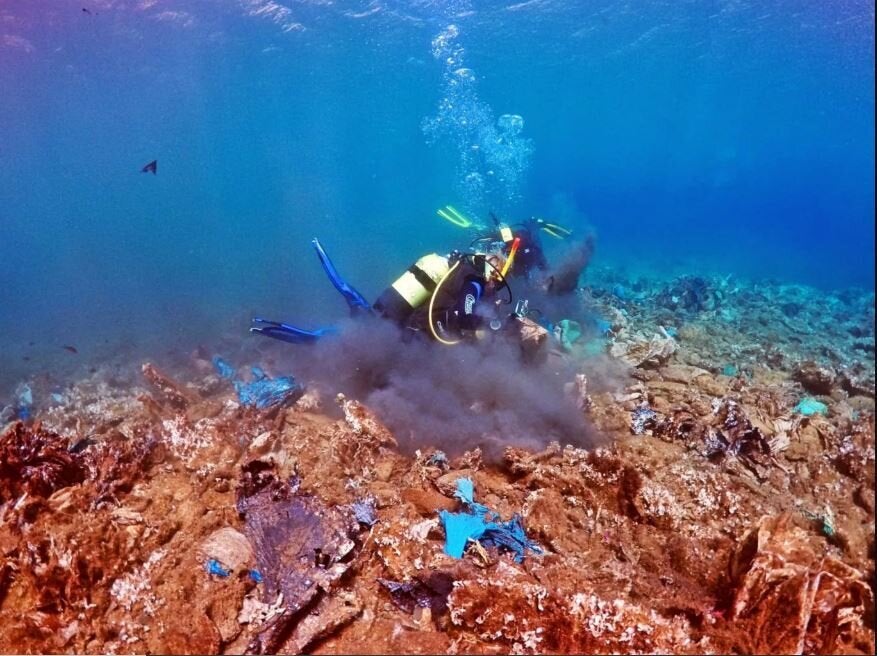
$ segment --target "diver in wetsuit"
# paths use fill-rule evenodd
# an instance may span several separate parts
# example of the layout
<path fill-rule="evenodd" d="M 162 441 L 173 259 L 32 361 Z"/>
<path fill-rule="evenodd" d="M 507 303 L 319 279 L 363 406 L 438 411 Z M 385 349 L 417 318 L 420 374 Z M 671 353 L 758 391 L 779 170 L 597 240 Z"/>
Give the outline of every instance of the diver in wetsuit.
<path fill-rule="evenodd" d="M 453 253 L 447 256 L 431 253 L 420 258 L 383 292 L 373 305 L 342 278 L 317 238 L 311 240 L 322 265 L 331 282 L 347 302 L 352 314 L 371 311 L 384 318 L 392 320 L 401 327 L 416 331 L 429 332 L 439 342 L 456 343 L 452 335 L 475 332 L 484 324 L 486 315 L 479 306 L 487 295 L 493 295 L 498 286 L 492 272 L 500 273 L 495 263 L 489 262 L 486 255 Z M 250 331 L 291 343 L 308 343 L 334 331 L 334 328 L 304 329 L 285 323 L 254 318 Z"/>
<path fill-rule="evenodd" d="M 499 309 L 504 300 L 498 293 L 504 289 L 507 293 L 506 304 L 511 306 L 513 299 L 507 277 L 522 277 L 535 281 L 550 294 L 571 291 L 586 260 L 571 272 L 563 286 L 556 285 L 556 274 L 550 274 L 538 235 L 540 230 L 562 239 L 572 234 L 566 228 L 537 219 L 531 219 L 513 227 L 507 226 L 492 215 L 500 239 L 495 233 L 475 239 L 470 245 L 480 244 L 476 252 L 462 253 L 456 251 L 446 256 L 430 253 L 417 260 L 381 294 L 373 305 L 342 278 L 316 237 L 312 242 L 327 276 L 347 302 L 353 315 L 369 310 L 409 331 L 428 333 L 438 342 L 451 345 L 473 336 L 481 336 L 486 328 L 498 331 L 515 319 L 526 322 L 529 311 L 526 301 L 519 302 L 513 313 Z M 307 330 L 284 323 L 255 318 L 250 331 L 292 343 L 308 343 L 334 331 L 332 327 Z"/>

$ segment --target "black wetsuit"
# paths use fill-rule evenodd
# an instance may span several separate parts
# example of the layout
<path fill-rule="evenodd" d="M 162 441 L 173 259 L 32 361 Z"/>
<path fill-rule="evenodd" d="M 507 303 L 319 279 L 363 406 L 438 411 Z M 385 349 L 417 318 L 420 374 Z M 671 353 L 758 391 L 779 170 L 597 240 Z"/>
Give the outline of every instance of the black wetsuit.
<path fill-rule="evenodd" d="M 464 257 L 450 279 L 445 281 L 434 303 L 432 317 L 439 332 L 455 334 L 461 331 L 475 331 L 484 324 L 484 317 L 477 311 L 479 304 L 490 291 L 483 272 L 483 266 L 479 269 L 470 257 Z M 429 331 L 429 301 L 414 311 L 400 325 L 415 330 Z"/>
<path fill-rule="evenodd" d="M 513 231 L 513 236 L 520 239 L 520 244 L 515 257 L 515 265 L 511 274 L 516 277 L 529 277 L 530 273 L 535 269 L 542 271 L 547 270 L 547 263 L 538 234 L 537 230 L 526 224 L 522 227 Z"/>

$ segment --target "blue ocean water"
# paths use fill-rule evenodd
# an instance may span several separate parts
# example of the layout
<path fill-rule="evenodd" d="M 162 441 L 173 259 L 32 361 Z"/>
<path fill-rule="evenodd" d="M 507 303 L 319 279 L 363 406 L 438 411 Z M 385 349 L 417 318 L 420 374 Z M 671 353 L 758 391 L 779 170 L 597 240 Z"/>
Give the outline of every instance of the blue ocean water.
<path fill-rule="evenodd" d="M 482 222 L 490 209 L 512 219 L 539 214 L 596 235 L 596 264 L 656 274 L 717 273 L 774 278 L 829 288 L 874 285 L 874 6 L 864 1 L 813 2 L 718 0 L 657 2 L 534 0 L 497 2 L 404 0 L 2 0 L 0 7 L 0 367 L 10 381 L 36 366 L 20 354 L 36 349 L 62 359 L 62 343 L 86 350 L 124 342 L 147 350 L 229 334 L 246 340 L 245 323 L 253 313 L 317 326 L 347 313 L 314 258 L 309 239 L 319 236 L 344 274 L 371 299 L 424 251 L 447 251 L 467 240 L 460 229 L 436 217 L 435 209 L 450 202 Z M 140 173 L 155 158 L 158 174 Z"/>

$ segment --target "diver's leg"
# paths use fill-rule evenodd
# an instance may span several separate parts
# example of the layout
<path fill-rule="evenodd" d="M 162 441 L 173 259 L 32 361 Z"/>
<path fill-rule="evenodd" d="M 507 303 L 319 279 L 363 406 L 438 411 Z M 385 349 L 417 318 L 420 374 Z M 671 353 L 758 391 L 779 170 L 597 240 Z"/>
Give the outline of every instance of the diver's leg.
<path fill-rule="evenodd" d="M 253 318 L 253 323 L 258 325 L 250 326 L 250 331 L 256 333 L 274 338 L 279 340 L 297 344 L 314 342 L 324 335 L 334 332 L 335 329 L 330 327 L 313 330 L 308 330 L 300 328 L 287 324 L 258 318 Z"/>
<path fill-rule="evenodd" d="M 352 311 L 363 309 L 368 310 L 371 306 L 360 293 L 343 280 L 320 243 L 317 238 L 313 238 L 312 243 L 317 252 L 318 256 L 325 271 L 330 280 L 335 287 L 344 297 Z"/>

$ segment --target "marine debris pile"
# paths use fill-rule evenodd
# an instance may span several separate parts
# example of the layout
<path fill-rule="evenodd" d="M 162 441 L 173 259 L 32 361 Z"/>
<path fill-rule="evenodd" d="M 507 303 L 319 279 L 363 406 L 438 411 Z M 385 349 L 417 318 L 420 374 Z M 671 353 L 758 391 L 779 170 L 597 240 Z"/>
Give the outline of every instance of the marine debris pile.
<path fill-rule="evenodd" d="M 827 294 L 796 286 L 689 277 L 666 281 L 624 279 L 616 273 L 595 270 L 579 293 L 595 324 L 567 330 L 557 350 L 582 363 L 573 393 L 607 442 L 590 451 L 554 443 L 537 452 L 507 447 L 500 462 L 487 462 L 478 448 L 447 456 L 438 443 L 406 456 L 376 413 L 353 398 L 317 399 L 302 382 L 266 365 L 241 378 L 228 362 L 198 356 L 171 369 L 138 362 L 139 373 L 109 381 L 103 369 L 67 386 L 55 399 L 34 380 L 27 414 L 18 418 L 10 405 L 0 445 L 0 652 L 110 653 L 538 653 L 542 652 L 703 653 L 874 653 L 875 544 L 874 357 L 874 293 Z M 600 371 L 624 369 L 621 381 L 601 382 Z"/>

